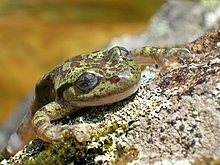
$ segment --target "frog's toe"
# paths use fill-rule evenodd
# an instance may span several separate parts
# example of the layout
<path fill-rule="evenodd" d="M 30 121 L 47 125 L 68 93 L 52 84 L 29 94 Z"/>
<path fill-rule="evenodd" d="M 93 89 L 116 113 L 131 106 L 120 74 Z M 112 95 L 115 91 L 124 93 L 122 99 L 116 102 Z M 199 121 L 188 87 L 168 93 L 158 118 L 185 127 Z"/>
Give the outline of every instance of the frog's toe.
<path fill-rule="evenodd" d="M 89 130 L 91 130 L 91 126 L 88 124 L 79 124 L 71 126 L 70 134 L 71 134 L 75 137 L 78 142 L 85 142 L 89 140 L 90 138 L 89 134 Z"/>

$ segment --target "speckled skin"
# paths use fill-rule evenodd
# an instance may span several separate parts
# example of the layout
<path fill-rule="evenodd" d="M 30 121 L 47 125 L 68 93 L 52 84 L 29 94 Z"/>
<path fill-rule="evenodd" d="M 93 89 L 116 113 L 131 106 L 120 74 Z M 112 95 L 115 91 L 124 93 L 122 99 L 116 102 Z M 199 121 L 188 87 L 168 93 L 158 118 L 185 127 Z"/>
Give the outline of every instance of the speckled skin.
<path fill-rule="evenodd" d="M 188 55 L 191 53 L 186 49 L 180 49 L 176 48 L 168 49 L 164 49 L 152 47 L 145 47 L 132 50 L 129 53 L 125 48 L 116 46 L 108 50 L 102 50 L 86 54 L 82 54 L 71 58 L 48 72 L 37 82 L 35 90 L 35 96 L 31 107 L 31 111 L 27 114 L 16 131 L 11 137 L 7 145 L 1 154 L 6 158 L 15 153 L 32 139 L 36 137 L 48 142 L 61 140 L 67 132 L 75 136 L 74 131 L 79 128 L 75 126 L 65 125 L 52 125 L 50 121 L 62 118 L 84 107 L 111 104 L 127 97 L 137 91 L 141 76 L 141 70 L 139 64 L 154 64 L 156 63 L 162 66 L 167 66 L 171 62 L 175 61 L 176 57 L 183 55 Z M 84 141 L 88 140 L 88 135 L 83 137 L 77 138 L 78 141 Z"/>
<path fill-rule="evenodd" d="M 130 54 L 126 49 L 119 47 L 115 47 L 110 50 L 103 50 L 87 54 L 82 54 L 69 59 L 62 64 L 45 74 L 38 82 L 36 86 L 35 97 L 35 108 L 32 109 L 32 117 L 33 115 L 32 123 L 34 130 L 38 137 L 46 141 L 53 141 L 61 139 L 67 131 L 71 132 L 74 127 L 70 126 L 55 126 L 49 123 L 52 120 L 56 120 L 76 111 L 81 108 L 88 106 L 95 106 L 112 103 L 123 99 L 137 90 L 139 79 L 140 81 L 140 67 L 132 61 Z M 130 91 L 131 87 L 134 88 L 129 94 L 121 95 L 126 91 Z"/>

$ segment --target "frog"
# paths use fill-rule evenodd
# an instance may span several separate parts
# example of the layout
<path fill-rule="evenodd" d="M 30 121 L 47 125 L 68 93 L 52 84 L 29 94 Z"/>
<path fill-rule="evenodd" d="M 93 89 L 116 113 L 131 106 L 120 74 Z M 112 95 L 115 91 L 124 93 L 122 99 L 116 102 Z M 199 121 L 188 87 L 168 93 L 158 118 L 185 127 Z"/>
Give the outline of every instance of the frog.
<path fill-rule="evenodd" d="M 76 138 L 80 142 L 88 141 L 89 139 L 87 132 L 90 127 L 85 127 L 78 125 L 54 125 L 51 122 L 65 117 L 85 107 L 100 106 L 111 104 L 121 101 L 135 93 L 138 89 L 140 85 L 142 70 L 143 72 L 142 65 L 151 65 L 158 64 L 161 68 L 168 67 L 177 60 L 181 56 L 191 55 L 190 51 L 186 48 L 171 48 L 143 47 L 134 49 L 130 51 L 123 47 L 119 46 L 114 46 L 114 47 L 89 53 L 85 53 L 72 57 L 50 70 L 41 77 L 36 84 L 34 97 L 30 109 L 23 119 L 15 132 L 11 135 L 7 144 L 0 153 L 4 158 L 8 158 L 20 150 L 32 140 L 38 138 L 49 143 L 62 140 L 66 135 L 68 133 Z M 81 131 L 86 132 L 78 137 L 76 134 Z"/>

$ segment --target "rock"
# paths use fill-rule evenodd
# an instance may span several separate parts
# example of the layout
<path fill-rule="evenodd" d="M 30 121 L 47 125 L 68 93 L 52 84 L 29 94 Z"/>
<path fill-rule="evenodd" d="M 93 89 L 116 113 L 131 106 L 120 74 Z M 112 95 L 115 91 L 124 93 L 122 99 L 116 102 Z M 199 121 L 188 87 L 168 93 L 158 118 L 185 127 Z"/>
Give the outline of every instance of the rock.
<path fill-rule="evenodd" d="M 38 162 L 46 164 L 62 162 L 66 164 L 72 162 L 76 163 L 95 164 L 122 163 L 141 164 L 153 163 L 158 161 L 175 162 L 188 162 L 203 158 L 202 156 L 213 158 L 213 161 L 219 161 L 220 145 L 220 132 L 219 128 L 220 122 L 220 49 L 218 45 L 220 41 L 220 31 L 216 30 L 205 34 L 193 42 L 185 45 L 192 53 L 197 53 L 190 56 L 180 57 L 178 60 L 178 64 L 163 71 L 157 71 L 148 68 L 143 76 L 140 89 L 132 96 L 120 102 L 106 106 L 85 108 L 65 118 L 55 122 L 61 124 L 82 124 L 80 125 L 91 124 L 92 129 L 89 132 L 90 140 L 86 143 L 79 143 L 73 138 L 68 136 L 64 141 L 57 143 L 53 143 L 49 145 L 40 140 L 36 140 L 30 145 L 11 159 L 12 162 L 30 164 L 34 164 Z"/>

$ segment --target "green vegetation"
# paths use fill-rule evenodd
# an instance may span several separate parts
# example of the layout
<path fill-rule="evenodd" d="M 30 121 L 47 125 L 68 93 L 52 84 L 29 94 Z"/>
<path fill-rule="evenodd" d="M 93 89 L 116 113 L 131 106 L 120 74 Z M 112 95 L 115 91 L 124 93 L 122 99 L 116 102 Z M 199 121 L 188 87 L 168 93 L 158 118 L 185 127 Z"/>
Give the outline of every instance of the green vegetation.
<path fill-rule="evenodd" d="M 26 151 L 26 155 L 22 162 L 25 164 L 71 164 L 95 164 L 95 157 L 104 155 L 106 154 L 113 155 L 113 158 L 107 161 L 111 161 L 114 163 L 124 161 L 129 161 L 133 159 L 137 154 L 136 148 L 127 146 L 122 146 L 119 138 L 121 135 L 121 133 L 125 133 L 127 129 L 127 125 L 114 123 L 112 126 L 104 126 L 103 131 L 92 131 L 91 136 L 92 142 L 79 143 L 72 137 L 68 135 L 66 137 L 63 141 L 59 142 L 54 142 L 51 144 L 42 144 L 42 141 L 38 140 L 33 146 L 30 145 Z M 110 138 L 113 133 L 115 138 Z M 94 145 L 90 146 L 91 143 L 94 143 L 98 145 Z M 102 160 L 99 160 L 98 163 L 103 163 Z M 27 155 L 32 155 L 32 158 L 31 158 Z M 29 154 L 34 153 L 36 154 Z"/>

